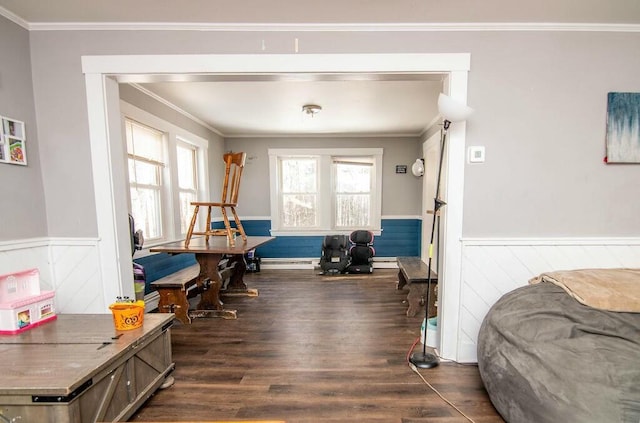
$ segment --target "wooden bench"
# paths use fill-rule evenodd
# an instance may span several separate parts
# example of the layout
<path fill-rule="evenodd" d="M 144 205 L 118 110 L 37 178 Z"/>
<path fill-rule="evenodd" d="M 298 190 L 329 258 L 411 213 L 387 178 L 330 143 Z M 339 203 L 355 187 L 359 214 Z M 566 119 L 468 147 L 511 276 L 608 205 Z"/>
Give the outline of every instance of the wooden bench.
<path fill-rule="evenodd" d="M 418 257 L 397 257 L 398 273 L 398 278 L 397 289 L 401 290 L 408 285 L 409 291 L 407 298 L 408 308 L 406 314 L 410 317 L 414 317 L 426 302 L 428 277 L 428 266 Z M 437 315 L 436 304 L 438 275 L 431 268 L 430 293 L 428 309 L 428 316 L 431 317 Z"/>
<path fill-rule="evenodd" d="M 197 283 L 200 272 L 200 267 L 198 263 L 168 275 L 153 282 L 151 284 L 158 292 L 159 296 L 158 311 L 162 313 L 175 313 L 177 319 L 185 324 L 190 324 L 192 317 L 189 312 L 190 306 L 189 299 L 194 297 L 208 289 L 207 280 L 199 287 Z M 222 260 L 219 267 L 220 276 L 222 281 L 227 281 L 231 276 L 233 272 L 235 263 L 231 265 L 227 266 L 227 261 Z M 223 313 L 230 313 L 234 315 L 222 316 L 219 317 L 236 318 L 234 311 L 220 311 Z M 214 310 L 208 312 L 216 312 Z"/>

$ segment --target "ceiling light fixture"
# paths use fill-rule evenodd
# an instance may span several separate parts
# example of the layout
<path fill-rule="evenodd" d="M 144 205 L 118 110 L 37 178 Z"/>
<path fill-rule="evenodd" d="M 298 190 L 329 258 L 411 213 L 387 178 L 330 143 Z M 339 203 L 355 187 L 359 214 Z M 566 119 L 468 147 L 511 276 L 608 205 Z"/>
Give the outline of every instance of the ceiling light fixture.
<path fill-rule="evenodd" d="M 307 104 L 302 106 L 302 112 L 311 117 L 313 117 L 317 114 L 322 110 L 322 107 L 318 105 L 312 104 Z"/>

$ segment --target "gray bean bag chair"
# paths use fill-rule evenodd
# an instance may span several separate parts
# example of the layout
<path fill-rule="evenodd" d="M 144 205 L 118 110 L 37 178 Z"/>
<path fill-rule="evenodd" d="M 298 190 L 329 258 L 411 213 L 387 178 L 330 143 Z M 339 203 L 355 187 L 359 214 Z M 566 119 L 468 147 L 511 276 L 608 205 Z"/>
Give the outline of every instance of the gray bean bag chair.
<path fill-rule="evenodd" d="M 604 311 L 584 305 L 573 298 L 562 288 L 551 283 L 543 282 L 517 289 L 505 295 L 490 309 L 481 326 L 478 343 L 478 362 L 480 374 L 493 404 L 508 423 L 567 423 L 572 422 L 587 423 L 640 422 L 640 313 Z"/>

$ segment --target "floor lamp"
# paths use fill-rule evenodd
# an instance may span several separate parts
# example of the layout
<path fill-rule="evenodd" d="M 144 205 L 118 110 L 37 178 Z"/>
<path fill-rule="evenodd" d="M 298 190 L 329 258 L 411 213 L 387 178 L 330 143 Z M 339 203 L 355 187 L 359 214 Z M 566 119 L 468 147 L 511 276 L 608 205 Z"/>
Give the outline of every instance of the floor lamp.
<path fill-rule="evenodd" d="M 437 355 L 426 352 L 426 334 L 428 330 L 429 310 L 431 286 L 431 275 L 434 241 L 436 226 L 436 219 L 438 222 L 438 240 L 440 232 L 440 227 L 439 211 L 446 203 L 440 199 L 440 195 L 441 175 L 445 150 L 447 133 L 451 123 L 466 120 L 473 111 L 470 107 L 460 103 L 441 93 L 438 99 L 438 109 L 440 114 L 443 118 L 443 129 L 441 133 L 440 152 L 436 185 L 436 191 L 434 199 L 434 209 L 430 239 L 429 248 L 427 282 L 427 295 L 425 309 L 425 334 L 422 351 L 414 352 L 410 357 L 409 362 L 419 368 L 431 368 L 438 365 L 439 361 Z"/>

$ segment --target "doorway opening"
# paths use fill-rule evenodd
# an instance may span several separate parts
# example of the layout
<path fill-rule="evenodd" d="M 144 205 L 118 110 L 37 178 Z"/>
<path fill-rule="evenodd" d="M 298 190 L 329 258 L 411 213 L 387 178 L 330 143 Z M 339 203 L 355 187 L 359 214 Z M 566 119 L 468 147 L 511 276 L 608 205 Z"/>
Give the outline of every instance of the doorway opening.
<path fill-rule="evenodd" d="M 126 182 L 123 177 L 126 164 L 120 128 L 119 98 L 117 77 L 127 75 L 225 74 L 237 76 L 260 73 L 285 74 L 308 73 L 442 73 L 448 75 L 449 96 L 466 104 L 468 71 L 470 67 L 470 55 L 466 53 L 453 54 L 332 54 L 234 55 L 186 55 L 177 60 L 175 55 L 83 56 L 82 68 L 85 75 L 94 189 L 98 230 L 98 249 L 104 298 L 112 298 L 123 295 L 133 296 L 133 282 L 130 270 L 130 246 L 128 220 L 120 211 L 126 209 Z M 447 219 L 442 232 L 443 250 L 440 308 L 441 312 L 441 356 L 454 359 L 457 349 L 459 311 L 459 296 L 461 281 L 461 254 L 464 166 L 465 124 L 459 124 L 449 132 L 448 163 L 446 176 L 447 186 Z"/>

